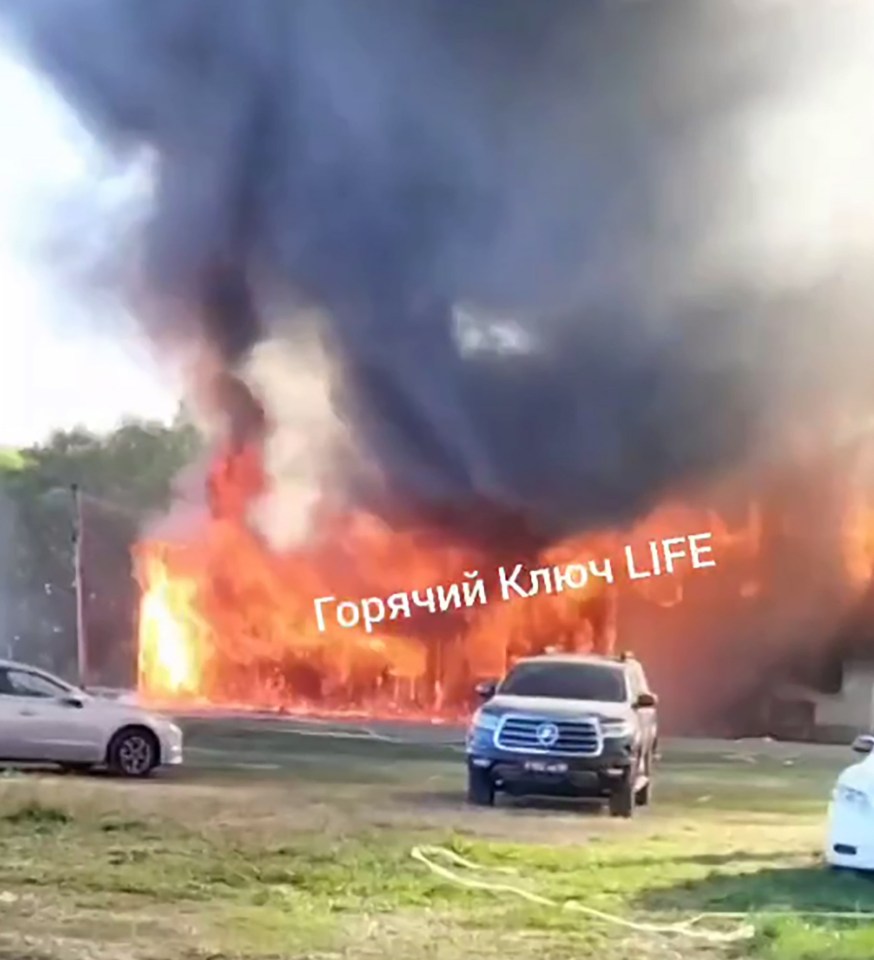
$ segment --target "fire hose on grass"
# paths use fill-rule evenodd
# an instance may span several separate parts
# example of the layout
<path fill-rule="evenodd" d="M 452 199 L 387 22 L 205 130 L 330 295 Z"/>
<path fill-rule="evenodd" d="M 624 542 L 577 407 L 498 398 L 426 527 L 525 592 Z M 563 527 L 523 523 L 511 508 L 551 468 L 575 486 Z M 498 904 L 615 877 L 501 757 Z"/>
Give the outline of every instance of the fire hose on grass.
<path fill-rule="evenodd" d="M 676 936 L 705 942 L 713 945 L 737 943 L 750 940 L 755 936 L 756 928 L 750 921 L 751 913 L 729 912 L 711 912 L 698 914 L 687 919 L 668 923 L 656 923 L 629 919 L 570 900 L 558 901 L 509 883 L 466 876 L 459 871 L 500 873 L 518 876 L 518 872 L 510 868 L 489 868 L 466 859 L 448 848 L 436 846 L 415 846 L 410 851 L 411 857 L 448 883 L 468 889 L 515 897 L 545 908 L 565 910 L 582 914 L 606 925 L 622 928 L 631 932 L 660 936 Z M 784 915 L 809 919 L 827 919 L 871 922 L 874 918 L 874 912 L 842 912 L 794 911 L 790 914 L 764 911 L 758 915 L 772 917 Z M 705 929 L 699 926 L 705 920 L 737 921 L 739 925 L 730 930 Z M 456 870 L 445 864 L 451 864 Z"/>
<path fill-rule="evenodd" d="M 631 919 L 591 907 L 574 900 L 558 901 L 510 883 L 467 876 L 462 871 L 481 874 L 488 872 L 519 877 L 518 871 L 505 867 L 488 867 L 473 862 L 444 846 L 414 846 L 410 852 L 411 857 L 443 880 L 456 886 L 502 896 L 514 897 L 544 908 L 578 913 L 603 924 L 636 933 L 654 936 L 680 937 L 714 945 L 725 945 L 749 941 L 756 935 L 756 927 L 751 921 L 752 912 L 710 912 L 700 913 L 683 920 L 661 923 Z M 296 734 L 361 738 L 406 745 L 435 746 L 434 741 L 404 739 L 380 733 L 368 726 L 342 732 L 327 725 L 318 733 L 297 728 Z M 759 917 L 775 918 L 781 916 L 802 917 L 809 919 L 874 922 L 874 913 L 858 911 L 756 911 Z M 736 922 L 734 929 L 721 930 L 701 927 L 705 921 Z M 463 751 L 463 746 L 444 741 L 441 746 Z"/>
<path fill-rule="evenodd" d="M 518 872 L 508 867 L 488 867 L 474 862 L 443 846 L 413 846 L 409 856 L 446 882 L 463 888 L 497 895 L 514 897 L 544 908 L 578 913 L 603 924 L 636 933 L 654 936 L 681 937 L 714 945 L 723 945 L 748 941 L 756 935 L 756 926 L 751 922 L 752 912 L 705 912 L 675 922 L 660 923 L 631 919 L 591 907 L 574 900 L 559 901 L 506 882 L 476 878 L 462 873 L 499 873 L 518 877 Z M 463 751 L 464 747 L 454 742 L 402 738 L 378 732 L 371 727 L 336 727 L 330 721 L 313 718 L 300 719 L 288 723 L 287 732 L 293 735 L 314 736 L 345 739 L 366 739 L 399 745 L 439 746 Z M 772 918 L 787 916 L 797 918 L 862 922 L 874 922 L 874 912 L 851 911 L 756 911 L 756 916 Z M 723 930 L 702 928 L 701 923 L 708 921 L 737 922 L 735 929 Z"/>

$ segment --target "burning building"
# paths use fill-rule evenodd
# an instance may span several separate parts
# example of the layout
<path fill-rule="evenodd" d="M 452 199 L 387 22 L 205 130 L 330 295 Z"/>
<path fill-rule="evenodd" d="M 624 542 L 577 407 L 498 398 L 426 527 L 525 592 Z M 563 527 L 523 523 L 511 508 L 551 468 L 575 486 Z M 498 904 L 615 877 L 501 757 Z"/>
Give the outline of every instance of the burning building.
<path fill-rule="evenodd" d="M 649 545 L 686 533 L 704 534 L 722 560 L 756 550 L 755 514 L 748 529 L 731 532 L 712 512 L 676 509 L 659 511 L 622 540 L 624 532 L 574 537 L 542 547 L 530 546 L 526 554 L 467 543 L 425 526 L 396 530 L 370 514 L 354 513 L 332 518 L 332 531 L 322 542 L 279 555 L 248 524 L 245 509 L 263 481 L 253 448 L 219 458 L 211 479 L 212 502 L 208 520 L 182 541 L 145 540 L 137 555 L 144 596 L 140 619 L 140 680 L 142 692 L 155 699 L 180 703 L 452 716 L 467 709 L 475 680 L 502 674 L 514 658 L 551 649 L 615 652 L 619 595 L 632 588 L 654 606 L 679 604 L 693 567 L 658 577 L 639 560 L 635 585 L 622 572 L 626 553 L 649 558 Z"/>
<path fill-rule="evenodd" d="M 846 482 L 835 427 L 870 421 L 874 231 L 873 2 L 592 3 L 518 0 L 296 0 L 8 0 L 0 7 L 30 62 L 50 79 L 101 143 L 125 149 L 150 172 L 150 211 L 123 270 L 148 337 L 174 359 L 195 354 L 189 386 L 220 430 L 208 507 L 197 520 L 148 530 L 137 556 L 145 600 L 140 623 L 143 685 L 153 697 L 453 712 L 472 678 L 526 649 L 625 643 L 653 651 L 669 701 L 712 711 L 789 659 L 811 660 L 851 602 L 834 477 Z M 628 542 L 712 531 L 717 568 L 619 585 L 591 576 L 584 587 L 430 612 L 431 589 L 484 581 L 507 564 L 535 570 L 614 557 Z M 382 618 L 374 629 L 320 628 L 312 602 L 322 597 L 384 599 L 414 590 L 421 601 L 408 617 Z"/>
<path fill-rule="evenodd" d="M 854 635 L 844 629 L 871 584 L 874 518 L 865 498 L 871 486 L 854 487 L 846 478 L 860 475 L 857 453 L 809 464 L 803 474 L 707 488 L 706 496 L 722 501 L 721 512 L 692 501 L 662 506 L 638 523 L 538 546 L 484 547 L 427 526 L 397 529 L 364 512 L 336 515 L 322 524 L 320 540 L 283 554 L 271 548 L 247 520 L 247 508 L 265 483 L 257 450 L 251 447 L 216 458 L 210 480 L 211 509 L 181 535 L 142 540 L 136 557 L 143 594 L 139 624 L 139 676 L 141 691 L 154 701 L 190 707 L 225 707 L 453 720 L 468 710 L 475 681 L 502 674 L 515 657 L 553 650 L 612 652 L 630 648 L 643 658 L 663 697 L 664 719 L 668 730 L 738 733 L 756 728 L 771 691 L 792 680 L 816 688 L 852 646 Z M 685 557 L 672 570 L 653 566 L 655 545 L 705 533 L 712 560 L 697 565 Z M 353 617 L 336 616 L 342 603 L 357 611 Z M 835 480 L 839 458 L 847 473 Z M 497 589 L 515 581 L 520 589 Z"/>

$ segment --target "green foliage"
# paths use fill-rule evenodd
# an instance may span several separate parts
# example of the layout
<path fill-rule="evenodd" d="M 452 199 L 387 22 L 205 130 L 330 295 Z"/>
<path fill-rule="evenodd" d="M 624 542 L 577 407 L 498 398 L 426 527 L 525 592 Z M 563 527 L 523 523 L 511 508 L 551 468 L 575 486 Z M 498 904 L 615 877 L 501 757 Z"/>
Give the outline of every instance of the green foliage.
<path fill-rule="evenodd" d="M 77 483 L 91 501 L 101 500 L 138 516 L 167 505 L 173 477 L 191 459 L 198 449 L 198 437 L 193 427 L 181 422 L 169 427 L 163 424 L 129 420 L 109 435 L 100 436 L 81 429 L 55 433 L 42 445 L 18 452 L 28 467 L 33 490 L 44 492 Z"/>
<path fill-rule="evenodd" d="M 13 448 L 0 448 L 0 474 L 10 474 L 23 469 L 27 466 L 28 461 L 21 451 Z"/>
<path fill-rule="evenodd" d="M 79 485 L 84 533 L 82 543 L 89 650 L 95 643 L 97 657 L 105 661 L 110 648 L 116 648 L 109 660 L 124 661 L 128 657 L 135 614 L 135 589 L 131 580 L 130 549 L 145 518 L 167 507 L 171 498 L 173 477 L 197 454 L 199 437 L 181 415 L 173 425 L 130 420 L 104 436 L 80 429 L 56 432 L 46 442 L 23 450 L 0 449 L 0 537 L 5 541 L 0 569 L 0 652 L 69 673 L 75 657 L 75 599 L 73 586 L 74 516 L 73 485 Z"/>

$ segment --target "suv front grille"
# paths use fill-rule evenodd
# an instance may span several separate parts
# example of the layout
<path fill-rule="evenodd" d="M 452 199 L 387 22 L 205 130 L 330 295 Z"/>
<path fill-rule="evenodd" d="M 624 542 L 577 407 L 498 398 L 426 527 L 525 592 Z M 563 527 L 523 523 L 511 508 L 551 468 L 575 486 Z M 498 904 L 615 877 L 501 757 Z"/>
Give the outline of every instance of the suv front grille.
<path fill-rule="evenodd" d="M 505 715 L 500 721 L 494 737 L 495 745 L 502 750 L 527 753 L 587 757 L 600 755 L 603 749 L 603 736 L 597 719 L 560 720 L 544 717 L 517 715 Z M 545 736 L 548 731 L 553 736 Z"/>

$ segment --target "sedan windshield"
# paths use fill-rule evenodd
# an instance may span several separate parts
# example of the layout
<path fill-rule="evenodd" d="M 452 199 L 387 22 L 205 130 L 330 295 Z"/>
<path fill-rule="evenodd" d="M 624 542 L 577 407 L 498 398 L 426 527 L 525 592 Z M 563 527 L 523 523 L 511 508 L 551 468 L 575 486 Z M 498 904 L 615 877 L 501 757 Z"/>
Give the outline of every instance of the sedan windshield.
<path fill-rule="evenodd" d="M 560 699 L 587 700 L 618 703 L 625 701 L 627 692 L 624 674 L 621 669 L 605 665 L 586 663 L 551 662 L 547 663 L 522 663 L 512 669 L 500 686 L 499 694 Z"/>

